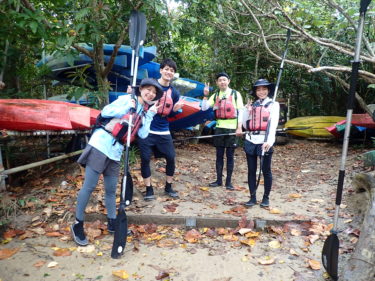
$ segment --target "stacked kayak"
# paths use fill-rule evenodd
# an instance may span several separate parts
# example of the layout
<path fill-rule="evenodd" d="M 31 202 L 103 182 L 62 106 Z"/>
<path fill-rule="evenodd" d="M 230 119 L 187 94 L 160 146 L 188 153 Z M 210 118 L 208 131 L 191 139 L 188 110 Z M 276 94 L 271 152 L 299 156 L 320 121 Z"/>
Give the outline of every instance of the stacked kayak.
<path fill-rule="evenodd" d="M 368 136 L 374 136 L 375 134 L 375 123 L 371 116 L 367 114 L 354 114 L 352 115 L 351 130 L 351 136 L 356 137 L 362 137 L 363 134 L 366 134 Z M 330 133 L 337 138 L 342 138 L 344 134 L 346 124 L 346 120 L 342 120 L 326 128 L 329 133 Z"/>
<path fill-rule="evenodd" d="M 345 120 L 345 117 L 337 116 L 308 116 L 304 117 L 299 117 L 288 120 L 285 124 L 284 128 L 301 128 L 298 130 L 288 130 L 288 134 L 306 138 L 333 138 L 332 134 L 325 128 L 331 126 L 340 121 Z"/>
<path fill-rule="evenodd" d="M 30 99 L 0 99 L 0 129 L 14 130 L 19 131 L 50 130 L 84 130 L 89 129 L 95 122 L 96 118 L 100 111 L 95 109 L 67 102 L 46 100 Z"/>

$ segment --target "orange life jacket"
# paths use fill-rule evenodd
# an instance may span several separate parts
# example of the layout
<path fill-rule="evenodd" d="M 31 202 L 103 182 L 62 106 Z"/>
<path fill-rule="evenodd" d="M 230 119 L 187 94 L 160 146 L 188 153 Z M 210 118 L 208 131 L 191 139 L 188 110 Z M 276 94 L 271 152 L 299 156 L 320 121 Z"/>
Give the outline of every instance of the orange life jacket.
<path fill-rule="evenodd" d="M 173 108 L 172 90 L 171 86 L 167 91 L 164 91 L 163 96 L 158 100 L 158 104 L 156 105 L 161 105 L 158 109 L 157 114 L 158 114 L 164 117 L 169 115 L 171 112 Z"/>
<path fill-rule="evenodd" d="M 233 89 L 229 97 L 222 98 L 218 98 L 219 94 L 215 94 L 215 103 L 214 107 L 215 111 L 215 115 L 217 119 L 232 119 L 237 118 L 237 110 L 234 103 L 233 102 L 233 96 L 235 97 L 235 101 L 236 101 L 237 93 Z"/>
<path fill-rule="evenodd" d="M 262 105 L 257 101 L 251 106 L 249 114 L 250 118 L 250 119 L 246 121 L 246 129 L 250 131 L 266 131 L 267 129 L 268 123 L 270 116 L 269 105 L 273 103 L 272 101 L 271 101 L 264 105 Z"/>
<path fill-rule="evenodd" d="M 102 128 L 114 136 L 114 138 L 123 145 L 126 144 L 128 132 L 128 123 L 131 114 L 132 116 L 132 126 L 131 131 L 130 142 L 133 142 L 135 139 L 138 131 L 142 124 L 142 119 L 148 109 L 148 105 L 145 104 L 143 110 L 139 112 L 125 114 L 122 118 L 113 118 L 109 123 Z"/>

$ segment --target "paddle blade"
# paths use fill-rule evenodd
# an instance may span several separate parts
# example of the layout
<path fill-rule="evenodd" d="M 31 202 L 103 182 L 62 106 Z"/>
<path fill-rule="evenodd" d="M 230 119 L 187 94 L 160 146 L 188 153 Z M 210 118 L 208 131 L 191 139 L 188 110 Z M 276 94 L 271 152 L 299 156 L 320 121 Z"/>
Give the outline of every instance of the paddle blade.
<path fill-rule="evenodd" d="M 333 280 L 338 280 L 338 266 L 339 244 L 339 240 L 336 233 L 331 233 L 325 241 L 322 252 L 322 261 L 323 265 L 327 272 Z"/>
<path fill-rule="evenodd" d="M 121 257 L 125 248 L 127 237 L 128 226 L 126 213 L 125 212 L 125 207 L 120 205 L 116 219 L 115 226 L 115 230 L 113 244 L 111 253 L 111 257 L 115 259 L 117 259 Z"/>
<path fill-rule="evenodd" d="M 129 37 L 131 48 L 134 50 L 138 49 L 139 47 L 140 42 L 145 40 L 146 34 L 147 24 L 145 15 L 143 13 L 133 10 L 130 17 L 129 22 Z"/>

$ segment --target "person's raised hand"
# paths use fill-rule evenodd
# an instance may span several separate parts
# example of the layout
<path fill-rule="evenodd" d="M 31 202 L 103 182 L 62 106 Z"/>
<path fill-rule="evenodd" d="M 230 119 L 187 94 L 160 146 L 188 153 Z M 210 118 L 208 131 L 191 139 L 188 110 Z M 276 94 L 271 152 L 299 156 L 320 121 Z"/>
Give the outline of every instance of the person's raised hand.
<path fill-rule="evenodd" d="M 132 88 L 131 85 L 128 85 L 126 93 L 127 92 L 129 94 L 133 93 L 132 92 Z"/>
<path fill-rule="evenodd" d="M 209 86 L 210 84 L 209 83 L 205 83 L 205 86 L 203 91 L 204 95 L 204 97 L 208 97 L 209 93 Z"/>
<path fill-rule="evenodd" d="M 156 113 L 157 113 L 158 110 L 162 105 L 157 102 L 153 104 L 149 109 L 149 111 Z"/>
<path fill-rule="evenodd" d="M 175 112 L 176 112 L 182 108 L 183 107 L 183 103 L 182 103 L 181 99 L 174 105 L 173 110 Z"/>

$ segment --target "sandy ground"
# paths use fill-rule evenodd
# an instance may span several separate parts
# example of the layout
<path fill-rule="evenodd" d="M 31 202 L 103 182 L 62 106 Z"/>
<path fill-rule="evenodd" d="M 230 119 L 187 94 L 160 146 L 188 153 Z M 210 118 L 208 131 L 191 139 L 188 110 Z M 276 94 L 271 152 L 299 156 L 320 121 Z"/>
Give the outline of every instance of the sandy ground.
<path fill-rule="evenodd" d="M 9 249 L 19 250 L 13 255 L 0 260 L 0 281 L 25 280 L 122 280 L 113 275 L 113 271 L 126 271 L 129 280 L 199 280 L 206 281 L 249 280 L 324 280 L 324 271 L 320 262 L 323 244 L 333 219 L 335 193 L 342 146 L 336 143 L 305 141 L 291 141 L 287 144 L 276 147 L 273 162 L 274 185 L 271 195 L 271 209 L 265 210 L 258 206 L 248 209 L 241 205 L 249 199 L 245 154 L 241 148 L 236 151 L 235 170 L 233 177 L 234 191 L 227 191 L 224 187 L 208 188 L 208 183 L 215 180 L 215 159 L 214 148 L 208 144 L 177 146 L 177 165 L 174 188 L 179 191 L 180 199 L 171 200 L 163 194 L 164 182 L 164 160 L 153 160 L 153 184 L 156 188 L 157 201 L 146 202 L 141 198 L 144 187 L 140 177 L 139 162 L 132 167 L 132 173 L 136 188 L 134 201 L 128 210 L 128 214 L 214 218 L 246 218 L 248 223 L 258 218 L 277 223 L 280 227 L 268 228 L 261 232 L 255 232 L 253 239 L 237 233 L 239 229 L 205 228 L 197 229 L 199 237 L 195 240 L 189 239 L 188 232 L 183 226 L 155 226 L 153 231 L 145 232 L 139 226 L 131 225 L 134 235 L 128 238 L 125 254 L 120 260 L 110 259 L 110 253 L 113 237 L 106 232 L 104 226 L 99 234 L 92 236 L 90 247 L 78 248 L 69 236 L 69 227 L 74 215 L 75 195 L 83 181 L 77 164 L 69 164 L 73 172 L 67 175 L 66 172 L 52 180 L 39 179 L 40 186 L 48 183 L 49 188 L 39 189 L 51 201 L 45 201 L 46 205 L 20 212 L 12 226 L 32 234 L 25 239 L 20 235 L 3 241 L 0 250 Z M 340 214 L 340 229 L 344 230 L 341 236 L 340 267 L 352 252 L 356 241 L 355 230 L 359 228 L 362 219 L 359 206 L 363 205 L 364 195 L 354 193 L 349 182 L 354 173 L 364 171 L 358 156 L 365 150 L 350 148 L 348 156 L 347 174 L 342 208 Z M 103 205 L 103 192 L 99 187 L 88 207 L 88 212 L 92 214 L 105 212 Z M 69 191 L 58 204 L 52 204 L 52 214 L 46 215 L 46 206 L 63 191 Z M 51 228 L 60 232 L 59 237 L 46 237 Z M 261 184 L 258 191 L 258 199 L 262 198 L 263 188 Z M 61 256 L 61 249 L 69 254 Z M 97 225 L 86 230 L 91 232 Z"/>

